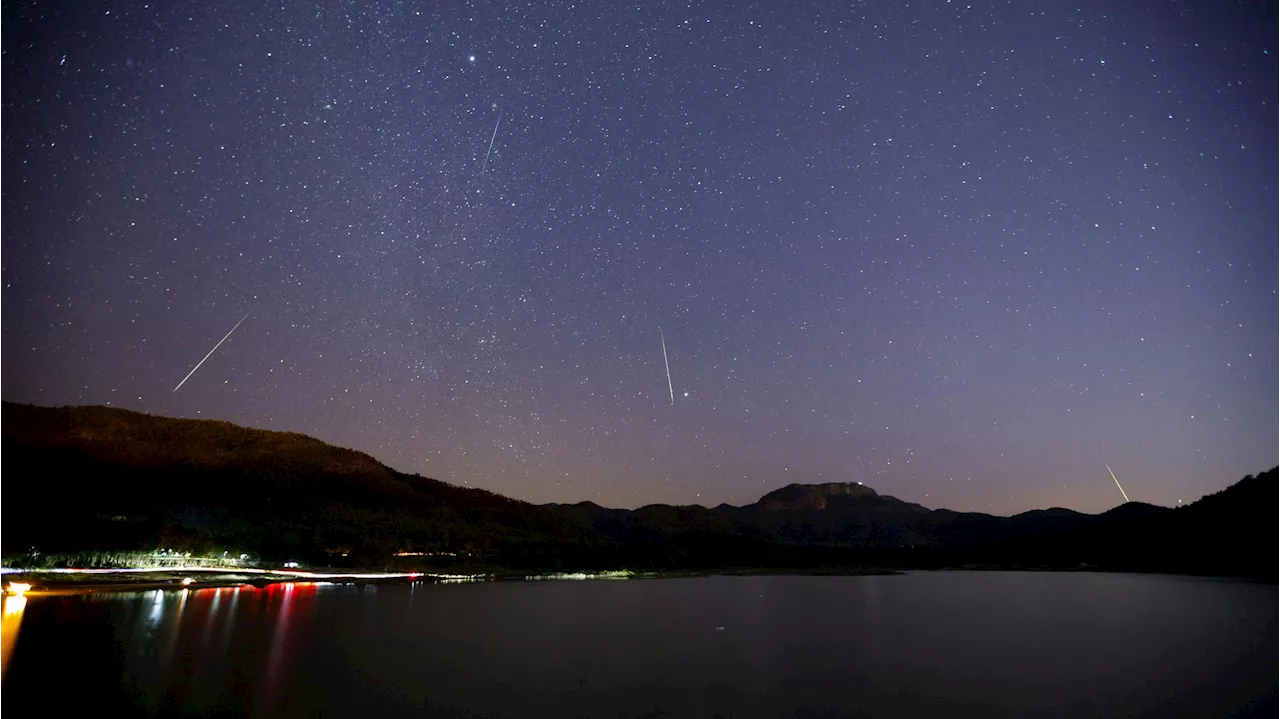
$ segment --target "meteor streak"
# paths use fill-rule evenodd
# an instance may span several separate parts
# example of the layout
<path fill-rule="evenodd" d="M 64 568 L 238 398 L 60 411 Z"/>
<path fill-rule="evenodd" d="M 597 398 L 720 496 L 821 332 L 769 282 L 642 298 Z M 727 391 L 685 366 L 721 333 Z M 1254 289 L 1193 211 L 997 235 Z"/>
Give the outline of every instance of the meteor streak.
<path fill-rule="evenodd" d="M 251 309 L 210 351 L 188 374 L 173 390 L 175 393 L 199 368 L 230 336 L 251 313 Z"/>
<path fill-rule="evenodd" d="M 1121 492 L 1124 498 L 1125 502 L 1130 501 L 1115 475 L 1109 466 L 1104 464 L 1108 470 L 1114 481 Z"/>
<path fill-rule="evenodd" d="M 495 123 L 495 128 L 491 137 L 491 141 L 482 167 L 482 174 L 484 173 L 491 153 L 496 139 L 496 135 L 500 124 L 501 116 L 500 113 L 497 120 Z"/>
<path fill-rule="evenodd" d="M 666 348 L 665 345 L 665 337 L 660 329 L 660 338 L 662 345 L 664 360 L 664 364 L 668 381 L 671 404 L 674 405 L 674 394 Z"/>

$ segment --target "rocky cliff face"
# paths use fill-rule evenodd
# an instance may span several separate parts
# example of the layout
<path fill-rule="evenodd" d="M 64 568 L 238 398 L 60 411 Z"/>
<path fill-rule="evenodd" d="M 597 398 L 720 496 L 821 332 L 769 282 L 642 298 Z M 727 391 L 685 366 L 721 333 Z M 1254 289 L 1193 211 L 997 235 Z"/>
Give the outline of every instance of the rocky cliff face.
<path fill-rule="evenodd" d="M 810 485 L 800 484 L 791 484 L 763 496 L 757 503 L 757 507 L 774 510 L 825 509 L 831 504 L 833 499 L 846 502 L 850 499 L 869 499 L 879 497 L 874 490 L 859 483 L 842 482 Z"/>

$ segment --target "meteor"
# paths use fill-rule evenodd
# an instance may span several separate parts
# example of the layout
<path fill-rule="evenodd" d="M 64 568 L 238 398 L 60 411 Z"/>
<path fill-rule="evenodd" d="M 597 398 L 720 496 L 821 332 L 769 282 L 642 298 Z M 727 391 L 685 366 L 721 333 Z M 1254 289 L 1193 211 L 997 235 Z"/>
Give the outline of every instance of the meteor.
<path fill-rule="evenodd" d="M 1126 502 L 1130 501 L 1115 475 L 1109 466 L 1104 464 L 1123 496 L 1125 501 Z"/>
<path fill-rule="evenodd" d="M 489 157 L 492 151 L 500 123 L 501 117 L 500 113 L 497 120 L 495 123 L 495 128 L 491 137 L 491 141 L 482 167 L 482 175 L 487 167 L 487 162 L 489 161 Z"/>
<path fill-rule="evenodd" d="M 664 364 L 668 381 L 671 404 L 674 405 L 674 393 L 671 378 L 668 358 L 665 343 L 665 337 L 660 329 L 660 338 L 662 345 L 664 360 Z"/>
<path fill-rule="evenodd" d="M 248 317 L 252 310 L 251 309 L 210 351 L 188 374 L 172 391 L 176 392 L 199 368 L 230 336 Z"/>

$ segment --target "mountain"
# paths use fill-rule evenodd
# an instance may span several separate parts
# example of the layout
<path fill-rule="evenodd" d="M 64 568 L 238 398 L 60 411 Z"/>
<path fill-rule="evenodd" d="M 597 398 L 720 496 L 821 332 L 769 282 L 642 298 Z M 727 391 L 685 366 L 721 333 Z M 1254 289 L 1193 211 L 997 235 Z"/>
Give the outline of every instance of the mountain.
<path fill-rule="evenodd" d="M 571 505 L 553 504 L 546 507 L 620 541 L 651 541 L 685 534 L 713 532 L 766 539 L 786 545 L 840 547 L 910 548 L 981 543 L 1032 536 L 1046 532 L 1073 528 L 1087 522 L 1090 516 L 1064 509 L 1039 510 L 1008 518 L 982 514 L 930 509 L 886 495 L 860 483 L 827 483 L 823 484 L 791 484 L 768 493 L 754 503 L 740 507 L 723 504 L 713 509 L 652 505 L 633 510 L 609 509 L 587 502 Z"/>
<path fill-rule="evenodd" d="M 714 533 L 724 541 L 764 544 L 791 563 L 822 549 L 822 561 L 897 567 L 934 568 L 964 566 L 1061 569 L 1090 568 L 1118 571 L 1151 571 L 1259 577 L 1275 582 L 1277 566 L 1270 548 L 1277 535 L 1275 508 L 1280 502 L 1275 467 L 1186 506 L 1175 509 L 1130 501 L 1096 516 L 1062 508 L 1031 511 L 1008 517 L 930 509 L 885 495 L 858 483 L 794 484 L 766 494 L 755 503 L 739 507 L 722 504 L 713 509 L 652 505 L 635 510 L 607 509 L 591 503 L 545 506 L 620 543 L 646 542 L 669 547 Z"/>
<path fill-rule="evenodd" d="M 397 551 L 467 552 L 500 556 L 509 564 L 550 557 L 571 557 L 582 549 L 609 548 L 614 542 L 546 509 L 491 493 L 394 471 L 362 453 L 335 447 L 300 434 L 254 430 L 223 422 L 166 418 L 106 407 L 48 408 L 5 403 L 2 408 L 4 480 L 2 539 L 6 554 L 34 547 L 45 552 L 181 547 L 199 552 L 211 550 L 246 550 L 272 557 L 328 562 L 380 563 Z"/>
<path fill-rule="evenodd" d="M 775 510 L 821 510 L 833 505 L 846 505 L 858 502 L 872 503 L 880 499 L 879 495 L 872 489 L 859 483 L 798 484 L 794 483 L 764 495 L 756 504 L 762 509 Z"/>
<path fill-rule="evenodd" d="M 973 548 L 964 560 L 1004 565 L 1064 567 L 1082 565 L 1112 571 L 1147 571 L 1256 577 L 1276 582 L 1277 566 L 1272 550 L 1277 534 L 1275 508 L 1279 499 L 1276 468 L 1258 475 L 1245 478 L 1223 491 L 1176 510 L 1132 501 L 1096 516 L 1085 515 L 1083 521 L 1016 541 L 1004 541 Z M 941 554 L 954 559 L 958 555 L 948 547 Z"/>
<path fill-rule="evenodd" d="M 223 422 L 164 418 L 105 407 L 48 408 L 4 403 L 2 419 L 5 480 L 0 529 L 6 557 L 37 552 L 47 560 L 62 553 L 153 549 L 160 546 L 195 552 L 250 552 L 271 560 L 295 559 L 316 564 L 370 566 L 398 563 L 563 571 L 615 568 L 650 569 L 877 567 L 931 568 L 976 565 L 1015 568 L 1097 568 L 1275 577 L 1276 564 L 1269 550 L 1276 535 L 1277 469 L 1249 478 L 1178 510 L 1131 502 L 1096 516 L 1054 507 L 1005 517 L 928 508 L 879 493 L 859 483 L 789 484 L 743 507 L 650 505 L 633 510 L 605 508 L 590 502 L 539 506 L 394 470 L 361 453 L 332 446 L 300 434 L 249 429 Z M 430 558 L 393 559 L 400 552 L 429 553 Z"/>

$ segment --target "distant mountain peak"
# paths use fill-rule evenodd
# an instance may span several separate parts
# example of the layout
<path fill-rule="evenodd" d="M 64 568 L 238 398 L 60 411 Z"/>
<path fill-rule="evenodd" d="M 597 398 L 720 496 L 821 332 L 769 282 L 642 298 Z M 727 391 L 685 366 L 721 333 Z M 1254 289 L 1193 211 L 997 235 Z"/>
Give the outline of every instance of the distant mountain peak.
<path fill-rule="evenodd" d="M 810 484 L 793 483 L 764 495 L 757 503 L 761 508 L 779 510 L 806 509 L 826 509 L 833 498 L 844 498 L 859 499 L 874 498 L 879 496 L 875 490 L 858 482 L 836 482 L 834 483 Z"/>

